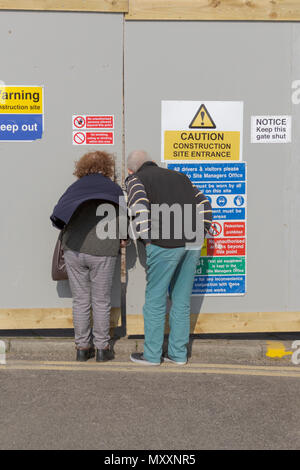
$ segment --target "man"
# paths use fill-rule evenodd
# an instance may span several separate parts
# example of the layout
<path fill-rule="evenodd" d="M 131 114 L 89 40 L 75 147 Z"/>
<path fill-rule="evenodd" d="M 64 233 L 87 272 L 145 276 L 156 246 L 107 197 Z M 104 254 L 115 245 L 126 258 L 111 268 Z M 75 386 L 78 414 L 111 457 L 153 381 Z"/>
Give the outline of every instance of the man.
<path fill-rule="evenodd" d="M 200 256 L 201 247 L 204 237 L 203 233 L 200 246 L 189 242 L 191 238 L 185 235 L 186 221 L 182 214 L 186 206 L 192 207 L 192 221 L 195 221 L 195 214 L 201 213 L 204 224 L 205 235 L 210 228 L 212 217 L 211 205 L 202 192 L 192 185 L 188 177 L 182 173 L 159 167 L 144 151 L 134 151 L 129 155 L 127 163 L 129 177 L 125 180 L 128 198 L 128 206 L 135 218 L 136 224 L 136 233 L 144 242 L 146 246 L 147 280 L 144 309 L 143 307 L 145 337 L 143 353 L 133 353 L 130 358 L 134 362 L 146 365 L 160 365 L 162 360 L 180 365 L 187 363 L 187 346 L 189 341 L 190 323 L 190 299 L 196 267 Z M 168 354 L 162 358 L 167 295 L 168 291 L 172 304 L 169 317 L 170 331 L 168 349 Z M 165 212 L 158 216 L 157 207 L 164 205 L 175 210 L 179 208 L 177 214 L 181 213 L 181 219 L 174 211 L 173 218 L 168 213 L 168 221 L 171 225 L 165 230 L 167 222 Z M 182 231 L 178 234 L 180 227 Z M 201 226 L 203 232 L 203 222 Z"/>

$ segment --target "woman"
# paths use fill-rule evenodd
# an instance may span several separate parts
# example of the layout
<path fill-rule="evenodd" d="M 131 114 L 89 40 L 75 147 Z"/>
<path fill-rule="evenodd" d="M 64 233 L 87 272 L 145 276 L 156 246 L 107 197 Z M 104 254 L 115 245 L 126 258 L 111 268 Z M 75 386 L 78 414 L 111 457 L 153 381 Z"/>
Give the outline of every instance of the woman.
<path fill-rule="evenodd" d="M 94 356 L 96 347 L 96 361 L 101 362 L 111 360 L 114 356 L 109 344 L 110 336 L 109 332 L 110 327 L 111 291 L 115 266 L 120 247 L 120 240 L 118 230 L 123 194 L 122 189 L 112 181 L 114 174 L 114 160 L 113 156 L 103 151 L 96 151 L 85 154 L 75 165 L 74 175 L 79 179 L 66 190 L 55 207 L 51 219 L 54 225 L 58 228 L 63 229 L 62 244 L 68 277 L 73 298 L 73 320 L 78 361 L 85 361 Z M 109 218 L 109 228 L 115 227 L 116 231 L 110 230 L 109 238 L 104 238 L 104 229 Z M 91 325 L 91 309 L 92 307 L 93 329 Z M 125 245 L 126 241 L 121 241 L 121 246 Z"/>

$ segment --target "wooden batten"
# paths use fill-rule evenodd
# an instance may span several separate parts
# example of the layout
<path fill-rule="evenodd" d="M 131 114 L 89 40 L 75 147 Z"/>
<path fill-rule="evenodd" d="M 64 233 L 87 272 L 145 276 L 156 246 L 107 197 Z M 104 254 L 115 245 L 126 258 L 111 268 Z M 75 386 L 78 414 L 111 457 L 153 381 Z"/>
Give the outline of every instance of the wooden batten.
<path fill-rule="evenodd" d="M 72 309 L 66 308 L 35 308 L 31 309 L 0 309 L 0 330 L 33 329 L 64 329 L 73 328 Z M 121 325 L 121 313 L 120 308 L 112 308 L 111 313 L 111 329 Z"/>
<path fill-rule="evenodd" d="M 125 17 L 128 20 L 199 20 L 220 21 L 224 20 L 241 21 L 300 21 L 300 4 L 299 0 L 163 0 L 60 0 L 0 0 L 0 10 L 29 10 L 52 11 L 121 12 L 127 13 Z"/>
<path fill-rule="evenodd" d="M 0 0 L 0 9 L 5 10 L 29 10 L 52 11 L 75 11 L 98 12 L 128 12 L 129 6 L 129 0 L 53 0 Z"/>
<path fill-rule="evenodd" d="M 247 313 L 203 313 L 191 315 L 191 333 L 195 334 L 216 333 L 243 333 L 266 332 L 283 332 L 300 331 L 300 312 L 249 312 Z M 50 329 L 73 328 L 72 315 L 72 310 L 68 308 L 34 308 L 32 309 L 0 309 L 0 330 L 31 329 Z M 135 314 L 133 315 L 127 315 L 127 335 L 144 335 L 144 329 L 143 314 Z M 121 312 L 120 308 L 113 308 L 111 312 L 111 329 L 121 325 Z M 167 327 L 165 332 L 168 333 Z"/>
<path fill-rule="evenodd" d="M 250 312 L 246 313 L 215 313 L 191 314 L 191 334 L 220 333 L 246 333 L 269 332 L 295 332 L 300 331 L 300 312 Z M 143 315 L 127 315 L 127 335 L 142 335 L 144 331 Z M 168 329 L 166 326 L 166 333 L 168 333 Z"/>
<path fill-rule="evenodd" d="M 160 0 L 129 0 L 129 12 L 126 16 L 126 20 L 203 20 L 220 21 L 224 20 L 243 21 L 300 21 L 300 4 L 299 0 L 168 0 L 164 1 Z"/>

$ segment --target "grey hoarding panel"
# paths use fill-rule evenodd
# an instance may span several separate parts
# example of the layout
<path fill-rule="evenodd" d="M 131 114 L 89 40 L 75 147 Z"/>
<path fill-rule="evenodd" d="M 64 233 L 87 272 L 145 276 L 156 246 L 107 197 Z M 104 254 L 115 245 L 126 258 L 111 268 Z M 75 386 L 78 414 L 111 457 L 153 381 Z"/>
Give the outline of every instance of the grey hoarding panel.
<path fill-rule="evenodd" d="M 2 50 L 0 80 L 9 85 L 44 85 L 45 125 L 43 138 L 39 141 L 28 143 L 0 143 L 1 171 L 1 187 L 0 276 L 1 295 L 0 308 L 71 307 L 70 290 L 66 282 L 56 284 L 51 279 L 51 256 L 59 232 L 51 226 L 49 217 L 56 202 L 66 187 L 74 181 L 73 172 L 74 162 L 86 151 L 97 148 L 92 146 L 80 147 L 72 146 L 72 114 L 115 114 L 115 146 L 99 147 L 116 153 L 118 158 L 118 172 L 121 172 L 122 130 L 122 92 L 123 16 L 119 14 L 0 12 L 0 39 Z M 119 283 L 117 272 L 114 295 L 114 306 L 119 306 Z"/>
<path fill-rule="evenodd" d="M 292 144 L 250 144 L 250 124 L 252 115 L 293 115 L 293 140 L 295 135 L 297 115 L 291 104 L 291 88 L 292 34 L 294 30 L 294 43 L 297 39 L 298 26 L 289 24 L 174 22 L 136 22 L 126 24 L 125 74 L 126 108 L 126 153 L 137 147 L 146 149 L 156 161 L 160 163 L 160 124 L 161 100 L 171 100 L 244 101 L 244 132 L 243 159 L 247 162 L 248 184 L 248 210 L 247 295 L 240 297 L 193 297 L 192 302 L 192 312 L 234 312 L 282 311 L 299 308 L 299 297 L 296 293 L 296 280 L 293 295 L 289 286 L 288 271 L 295 277 L 291 264 L 291 255 L 288 255 L 290 231 L 289 201 L 291 194 L 289 179 L 292 156 Z M 127 301 L 127 313 L 132 314 L 142 314 L 145 277 L 143 268 L 136 259 L 131 246 L 129 254 L 129 271 Z M 295 51 L 293 61 L 299 60 Z M 295 270 L 299 262 L 293 261 Z"/>
<path fill-rule="evenodd" d="M 287 287 L 288 291 L 287 296 L 289 309 L 293 311 L 299 310 L 299 301 L 300 295 L 299 291 L 300 279 L 300 251 L 299 246 L 300 224 L 300 136 L 299 132 L 300 114 L 300 38 L 300 24 L 296 23 L 291 26 L 292 31 L 291 48 L 292 46 L 291 57 L 291 84 L 290 91 L 292 98 L 292 113 L 293 117 L 292 130 L 292 151 L 287 165 L 286 176 L 286 211 L 287 213 L 285 231 L 286 231 L 286 256 L 288 261 L 287 280 Z"/>

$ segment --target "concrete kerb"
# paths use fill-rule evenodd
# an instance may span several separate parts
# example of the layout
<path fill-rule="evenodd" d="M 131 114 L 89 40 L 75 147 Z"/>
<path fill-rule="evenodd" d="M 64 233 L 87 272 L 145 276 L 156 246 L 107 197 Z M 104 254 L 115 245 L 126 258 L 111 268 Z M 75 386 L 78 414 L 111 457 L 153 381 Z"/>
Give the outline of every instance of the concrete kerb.
<path fill-rule="evenodd" d="M 74 355 L 75 347 L 74 340 L 70 338 L 7 338 L 3 338 L 6 345 L 6 353 L 14 355 L 23 355 L 39 356 L 51 354 L 60 354 L 61 356 L 65 355 L 69 356 L 70 354 Z M 112 340 L 113 347 L 116 355 L 127 355 L 133 352 L 137 351 L 137 340 L 124 338 L 116 340 Z"/>
<path fill-rule="evenodd" d="M 210 363 L 217 363 L 228 362 L 239 363 L 246 362 L 291 364 L 291 356 L 270 358 L 266 356 L 269 345 L 267 340 L 255 340 L 247 339 L 243 340 L 209 339 L 199 339 L 191 338 L 189 346 L 189 355 L 192 361 Z M 9 356 L 13 357 L 46 359 L 50 357 L 59 356 L 60 360 L 74 359 L 75 353 L 75 347 L 73 338 L 0 338 L 6 345 L 6 351 Z M 112 341 L 116 357 L 122 360 L 128 360 L 131 352 L 143 352 L 143 338 L 139 339 L 133 339 L 127 338 L 114 338 Z M 284 346 L 286 351 L 291 351 L 291 341 L 280 341 Z M 164 342 L 164 350 L 166 351 L 168 342 Z"/>

